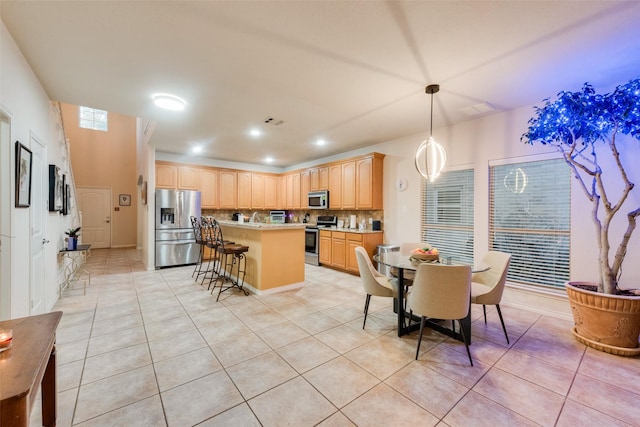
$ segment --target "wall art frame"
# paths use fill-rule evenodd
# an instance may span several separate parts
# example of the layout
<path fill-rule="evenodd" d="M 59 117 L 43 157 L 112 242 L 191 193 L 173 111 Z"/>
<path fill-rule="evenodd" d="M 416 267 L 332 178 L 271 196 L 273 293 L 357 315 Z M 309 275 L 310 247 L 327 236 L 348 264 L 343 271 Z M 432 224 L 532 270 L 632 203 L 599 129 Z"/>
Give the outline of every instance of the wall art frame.
<path fill-rule="evenodd" d="M 15 207 L 30 207 L 31 196 L 32 166 L 32 151 L 18 141 L 16 141 L 15 148 L 16 152 L 15 177 Z"/>
<path fill-rule="evenodd" d="M 63 176 L 61 172 L 59 167 L 54 164 L 49 164 L 49 212 L 61 212 L 63 208 Z"/>

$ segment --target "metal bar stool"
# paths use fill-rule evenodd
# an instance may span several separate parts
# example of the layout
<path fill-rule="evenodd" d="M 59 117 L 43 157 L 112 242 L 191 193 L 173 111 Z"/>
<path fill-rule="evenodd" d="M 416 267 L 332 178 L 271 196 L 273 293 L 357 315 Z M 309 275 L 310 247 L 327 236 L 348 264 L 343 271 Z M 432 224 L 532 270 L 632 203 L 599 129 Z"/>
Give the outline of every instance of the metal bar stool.
<path fill-rule="evenodd" d="M 202 229 L 197 217 L 191 216 L 190 218 L 192 227 L 195 237 L 195 242 L 199 245 L 200 249 L 199 250 L 198 259 L 193 271 L 192 276 L 196 275 L 194 280 L 198 281 L 199 276 L 206 273 L 206 269 L 203 273 L 202 269 L 202 265 L 204 257 L 204 252 L 205 244 L 203 240 Z"/>
<path fill-rule="evenodd" d="M 223 239 L 222 231 L 217 221 L 213 218 L 213 232 L 215 244 L 215 250 L 219 255 L 219 270 L 211 291 L 212 295 L 219 281 L 220 283 L 216 301 L 218 301 L 221 293 L 230 289 L 236 288 L 243 292 L 246 296 L 250 293 L 243 289 L 244 279 L 246 272 L 246 258 L 245 253 L 249 250 L 248 246 L 228 242 Z"/>
<path fill-rule="evenodd" d="M 214 235 L 214 226 L 212 218 L 202 217 L 201 220 L 201 225 L 203 245 L 202 248 L 204 257 L 204 248 L 210 248 L 206 269 L 203 273 L 203 277 L 201 282 L 201 286 L 204 285 L 206 279 L 209 278 L 209 284 L 207 289 L 210 289 L 212 281 L 217 278 L 220 268 L 219 256 L 216 250 L 216 245 Z"/>

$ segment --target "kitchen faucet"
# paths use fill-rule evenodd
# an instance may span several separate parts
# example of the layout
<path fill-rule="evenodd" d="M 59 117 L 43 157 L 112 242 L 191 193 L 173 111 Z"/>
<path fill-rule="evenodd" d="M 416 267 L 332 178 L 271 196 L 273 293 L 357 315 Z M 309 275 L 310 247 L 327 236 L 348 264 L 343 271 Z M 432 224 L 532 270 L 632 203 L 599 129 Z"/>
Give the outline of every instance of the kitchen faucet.
<path fill-rule="evenodd" d="M 258 215 L 258 213 L 257 211 L 253 213 L 252 217 L 250 222 L 260 222 L 260 219 Z"/>

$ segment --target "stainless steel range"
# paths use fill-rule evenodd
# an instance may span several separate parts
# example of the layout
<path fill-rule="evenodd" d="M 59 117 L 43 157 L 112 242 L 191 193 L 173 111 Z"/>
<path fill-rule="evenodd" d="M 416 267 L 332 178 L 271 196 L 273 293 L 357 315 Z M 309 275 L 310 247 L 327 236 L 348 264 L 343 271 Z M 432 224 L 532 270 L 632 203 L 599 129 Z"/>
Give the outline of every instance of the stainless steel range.
<path fill-rule="evenodd" d="M 326 228 L 335 227 L 337 224 L 337 216 L 318 216 L 316 225 L 307 225 L 305 232 L 305 263 L 313 265 L 319 265 L 319 228 Z"/>

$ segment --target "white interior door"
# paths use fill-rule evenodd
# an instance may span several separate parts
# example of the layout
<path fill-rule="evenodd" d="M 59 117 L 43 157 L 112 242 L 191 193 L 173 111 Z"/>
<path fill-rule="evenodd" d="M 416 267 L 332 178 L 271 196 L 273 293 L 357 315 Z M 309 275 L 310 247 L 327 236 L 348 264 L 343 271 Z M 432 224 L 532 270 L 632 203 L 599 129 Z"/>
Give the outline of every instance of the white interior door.
<path fill-rule="evenodd" d="M 91 244 L 93 248 L 109 248 L 111 245 L 111 189 L 95 188 L 77 187 L 78 206 L 81 213 L 82 222 L 81 239 L 83 244 Z"/>
<path fill-rule="evenodd" d="M 45 206 L 47 198 L 44 193 L 44 188 L 48 188 L 47 185 L 48 177 L 47 172 L 46 149 L 32 134 L 31 141 L 32 160 L 31 203 L 30 209 L 31 213 L 30 224 L 31 230 L 30 291 L 30 315 L 43 314 L 46 310 L 45 305 L 44 286 L 44 245 L 49 242 L 45 237 Z"/>

